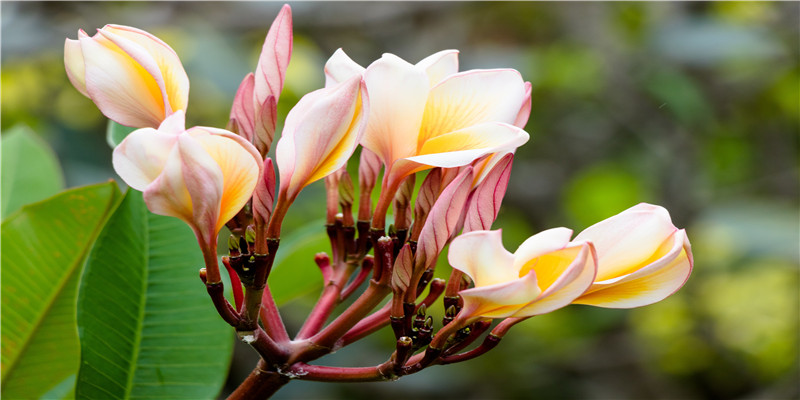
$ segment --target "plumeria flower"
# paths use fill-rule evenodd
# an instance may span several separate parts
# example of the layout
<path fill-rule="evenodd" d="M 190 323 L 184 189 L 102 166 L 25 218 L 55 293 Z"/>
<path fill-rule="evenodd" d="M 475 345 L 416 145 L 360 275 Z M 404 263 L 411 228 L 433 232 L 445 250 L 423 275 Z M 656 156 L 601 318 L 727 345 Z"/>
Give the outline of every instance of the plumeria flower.
<path fill-rule="evenodd" d="M 216 266 L 216 241 L 218 232 L 245 204 L 250 198 L 261 174 L 262 160 L 254 146 L 243 138 L 225 130 L 205 127 L 184 128 L 184 113 L 180 111 L 167 118 L 158 129 L 146 128 L 134 131 L 117 146 L 113 153 L 113 166 L 121 178 L 131 187 L 144 193 L 144 199 L 150 211 L 157 214 L 181 218 L 193 229 L 207 258 L 212 258 Z"/>
<path fill-rule="evenodd" d="M 147 127 L 156 128 L 169 116 L 179 110 L 185 110 L 188 102 L 189 80 L 177 55 L 167 44 L 151 34 L 136 28 L 118 25 L 106 25 L 90 38 L 82 29 L 78 34 L 78 40 L 65 39 L 65 66 L 69 80 L 82 94 L 90 98 L 107 117 L 123 125 L 142 128 Z"/>
<path fill-rule="evenodd" d="M 481 318 L 527 317 L 547 313 L 570 304 L 590 287 L 596 274 L 596 255 L 592 244 L 588 242 L 570 242 L 572 231 L 565 228 L 554 228 L 535 235 L 521 244 L 515 253 L 508 252 L 502 244 L 501 231 L 475 231 L 464 234 L 454 239 L 450 246 L 448 257 L 450 264 L 470 277 L 475 286 L 459 292 L 465 304 L 458 315 L 461 324 L 466 325 Z"/>
<path fill-rule="evenodd" d="M 354 75 L 363 75 L 370 97 L 369 123 L 361 144 L 379 156 L 386 168 L 383 189 L 387 194 L 378 201 L 372 227 L 382 228 L 386 211 L 397 188 L 407 175 L 433 167 L 457 167 L 466 165 L 485 155 L 515 148 L 525 143 L 530 135 L 514 124 L 529 112 L 530 90 L 517 71 L 510 69 L 474 70 L 458 73 L 457 50 L 446 50 L 432 55 L 413 65 L 391 54 L 386 54 L 365 69 L 354 62 L 340 49 L 330 58 L 325 67 L 327 84 L 340 81 Z"/>
<path fill-rule="evenodd" d="M 576 242 L 587 241 L 593 242 L 596 248 L 599 264 L 596 280 L 589 290 L 575 301 L 575 303 L 614 308 L 629 308 L 642 306 L 661 301 L 681 288 L 690 276 L 693 266 L 691 247 L 685 231 L 674 226 L 667 210 L 659 206 L 642 203 L 587 228 L 574 238 Z"/>

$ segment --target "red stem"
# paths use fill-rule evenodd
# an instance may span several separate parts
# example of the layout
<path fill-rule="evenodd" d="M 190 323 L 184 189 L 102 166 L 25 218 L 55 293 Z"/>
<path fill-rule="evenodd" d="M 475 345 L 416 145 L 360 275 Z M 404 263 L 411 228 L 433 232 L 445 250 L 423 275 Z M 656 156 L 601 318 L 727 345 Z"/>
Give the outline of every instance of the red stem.
<path fill-rule="evenodd" d="M 265 329 L 268 335 L 274 340 L 281 343 L 290 341 L 290 339 L 277 307 L 272 296 L 268 284 L 264 289 L 262 296 L 261 303 L 260 316 Z"/>

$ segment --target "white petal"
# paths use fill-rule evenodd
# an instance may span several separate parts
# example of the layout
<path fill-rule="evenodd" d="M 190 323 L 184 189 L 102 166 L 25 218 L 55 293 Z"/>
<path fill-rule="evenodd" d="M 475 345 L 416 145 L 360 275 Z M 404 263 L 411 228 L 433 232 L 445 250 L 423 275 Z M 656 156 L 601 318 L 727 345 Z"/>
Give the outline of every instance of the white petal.
<path fill-rule="evenodd" d="M 340 47 L 334 53 L 327 61 L 324 68 L 326 78 L 325 87 L 329 87 L 346 80 L 354 76 L 362 76 L 365 70 L 365 69 L 352 60 Z"/>
<path fill-rule="evenodd" d="M 419 131 L 426 100 L 430 89 L 428 79 L 425 71 L 410 64 L 395 56 L 387 54 L 369 66 L 364 75 L 370 99 L 370 110 L 367 130 L 362 139 L 361 144 L 380 156 L 389 166 L 394 160 L 414 155 L 417 151 Z"/>
<path fill-rule="evenodd" d="M 448 254 L 448 260 L 451 266 L 462 271 L 472 279 L 476 287 L 486 286 L 513 281 L 520 278 L 518 269 L 514 268 L 514 256 L 505 249 L 502 243 L 501 230 L 494 231 L 474 231 L 456 237 L 451 243 Z"/>
<path fill-rule="evenodd" d="M 112 161 L 115 171 L 127 184 L 137 190 L 142 191 L 159 176 L 165 167 L 167 160 L 177 141 L 177 136 L 160 133 L 151 128 L 144 128 L 135 131 L 130 134 L 114 149 Z"/>
<path fill-rule="evenodd" d="M 423 68 L 426 72 L 429 78 L 430 85 L 433 86 L 440 82 L 445 78 L 458 72 L 458 50 L 443 50 L 425 58 L 416 64 L 416 66 Z"/>
<path fill-rule="evenodd" d="M 589 227 L 575 237 L 575 241 L 590 241 L 594 243 L 598 256 L 599 262 L 598 281 L 610 279 L 629 273 L 654 255 L 656 251 L 677 229 L 672 223 L 668 211 L 661 207 L 642 203 Z"/>

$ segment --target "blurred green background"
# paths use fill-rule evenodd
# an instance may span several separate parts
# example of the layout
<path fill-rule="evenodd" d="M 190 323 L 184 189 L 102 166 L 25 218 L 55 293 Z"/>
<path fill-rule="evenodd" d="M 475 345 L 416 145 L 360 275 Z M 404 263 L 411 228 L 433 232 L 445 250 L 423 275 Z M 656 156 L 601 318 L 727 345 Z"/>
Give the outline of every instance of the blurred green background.
<path fill-rule="evenodd" d="M 293 2 L 295 47 L 279 109 L 283 117 L 302 94 L 323 85 L 322 65 L 339 46 L 363 66 L 388 51 L 413 62 L 444 48 L 460 49 L 461 69 L 513 67 L 533 84 L 532 115 L 526 128 L 532 141 L 518 151 L 506 201 L 494 228 L 503 228 L 506 247 L 512 250 L 527 237 L 543 229 L 564 225 L 577 231 L 642 201 L 664 205 L 677 226 L 686 228 L 695 252 L 695 272 L 681 292 L 658 304 L 634 310 L 611 310 L 574 306 L 519 324 L 490 354 L 466 363 L 432 368 L 392 383 L 335 385 L 300 381 L 287 385 L 275 398 L 642 399 L 787 399 L 800 397 L 798 360 L 799 312 L 798 146 L 800 117 L 800 4 L 760 2 L 606 3 L 441 2 L 339 3 Z M 282 4 L 250 2 L 129 2 L 2 2 L 2 131 L 26 123 L 55 148 L 70 187 L 115 178 L 105 137 L 106 118 L 70 85 L 63 70 L 63 40 L 110 23 L 136 26 L 159 36 L 179 53 L 192 83 L 187 124 L 225 127 L 232 98 L 243 76 L 254 68 L 266 31 Z M 385 331 L 323 360 L 327 364 L 366 366 L 383 362 L 391 351 L 392 333 Z M 321 182 L 306 190 L 290 215 L 287 230 L 324 216 Z M 283 306 L 289 326 L 298 326 L 317 295 L 314 291 Z M 230 380 L 234 388 L 255 363 L 251 349 L 238 348 Z"/>

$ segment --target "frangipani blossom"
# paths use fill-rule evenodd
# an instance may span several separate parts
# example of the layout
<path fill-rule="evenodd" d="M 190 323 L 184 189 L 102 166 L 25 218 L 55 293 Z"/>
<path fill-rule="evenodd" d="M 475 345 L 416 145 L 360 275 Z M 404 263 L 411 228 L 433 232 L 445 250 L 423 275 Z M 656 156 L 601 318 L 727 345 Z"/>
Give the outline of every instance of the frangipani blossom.
<path fill-rule="evenodd" d="M 78 34 L 78 40 L 65 39 L 65 66 L 69 80 L 82 94 L 90 98 L 107 117 L 123 125 L 134 127 L 158 127 L 164 119 L 179 110 L 185 110 L 188 102 L 189 80 L 177 55 L 168 45 L 153 35 L 136 28 L 118 25 L 106 25 L 90 38 L 82 29 Z"/>
<path fill-rule="evenodd" d="M 261 174 L 262 162 L 257 150 L 248 142 L 239 136 L 224 130 L 206 127 L 183 128 L 184 112 L 177 112 L 165 120 L 158 130 L 150 128 L 139 129 L 131 133 L 113 152 L 113 164 L 117 173 L 129 186 L 144 193 L 145 202 L 152 213 L 180 218 L 193 228 L 205 252 L 216 245 L 217 233 L 244 205 L 249 199 Z"/>
<path fill-rule="evenodd" d="M 565 228 L 555 228 L 537 234 L 522 243 L 514 254 L 509 252 L 502 246 L 501 231 L 475 231 L 464 234 L 454 239 L 450 246 L 448 257 L 450 264 L 470 277 L 475 287 L 458 292 L 465 303 L 458 317 L 466 323 L 482 318 L 526 317 L 547 313 L 570 304 L 592 285 L 596 271 L 596 256 L 592 244 L 587 242 L 570 242 L 572 231 Z"/>
<path fill-rule="evenodd" d="M 332 173 L 342 167 L 353 153 L 364 131 L 367 93 L 359 76 L 355 76 L 337 85 L 320 89 L 305 95 L 289 113 L 286 119 L 281 137 L 276 147 L 276 157 L 280 178 L 279 199 L 284 198 L 290 201 L 294 199 L 303 187 Z"/>
<path fill-rule="evenodd" d="M 363 146 L 378 155 L 386 167 L 383 189 L 392 194 L 404 177 L 412 173 L 433 167 L 457 167 L 466 165 L 487 154 L 513 149 L 525 143 L 529 137 L 527 133 L 513 124 L 529 111 L 529 89 L 517 71 L 509 69 L 475 70 L 458 73 L 457 50 L 448 50 L 437 53 L 413 65 L 391 54 L 386 54 L 363 70 L 339 49 L 326 64 L 326 77 L 328 84 L 340 81 L 354 75 L 363 75 L 370 95 L 370 110 L 367 129 L 361 142 Z M 389 201 L 382 201 L 376 209 L 375 218 L 382 219 Z M 373 220 L 374 227 L 382 228 L 382 221 Z"/>
<path fill-rule="evenodd" d="M 587 292 L 574 303 L 613 308 L 629 308 L 643 306 L 660 301 L 672 294 L 682 287 L 691 273 L 693 262 L 691 247 L 685 231 L 674 226 L 667 210 L 659 206 L 642 203 L 591 226 L 576 236 L 575 242 L 590 241 L 594 243 L 598 257 L 598 271 L 596 281 Z"/>

